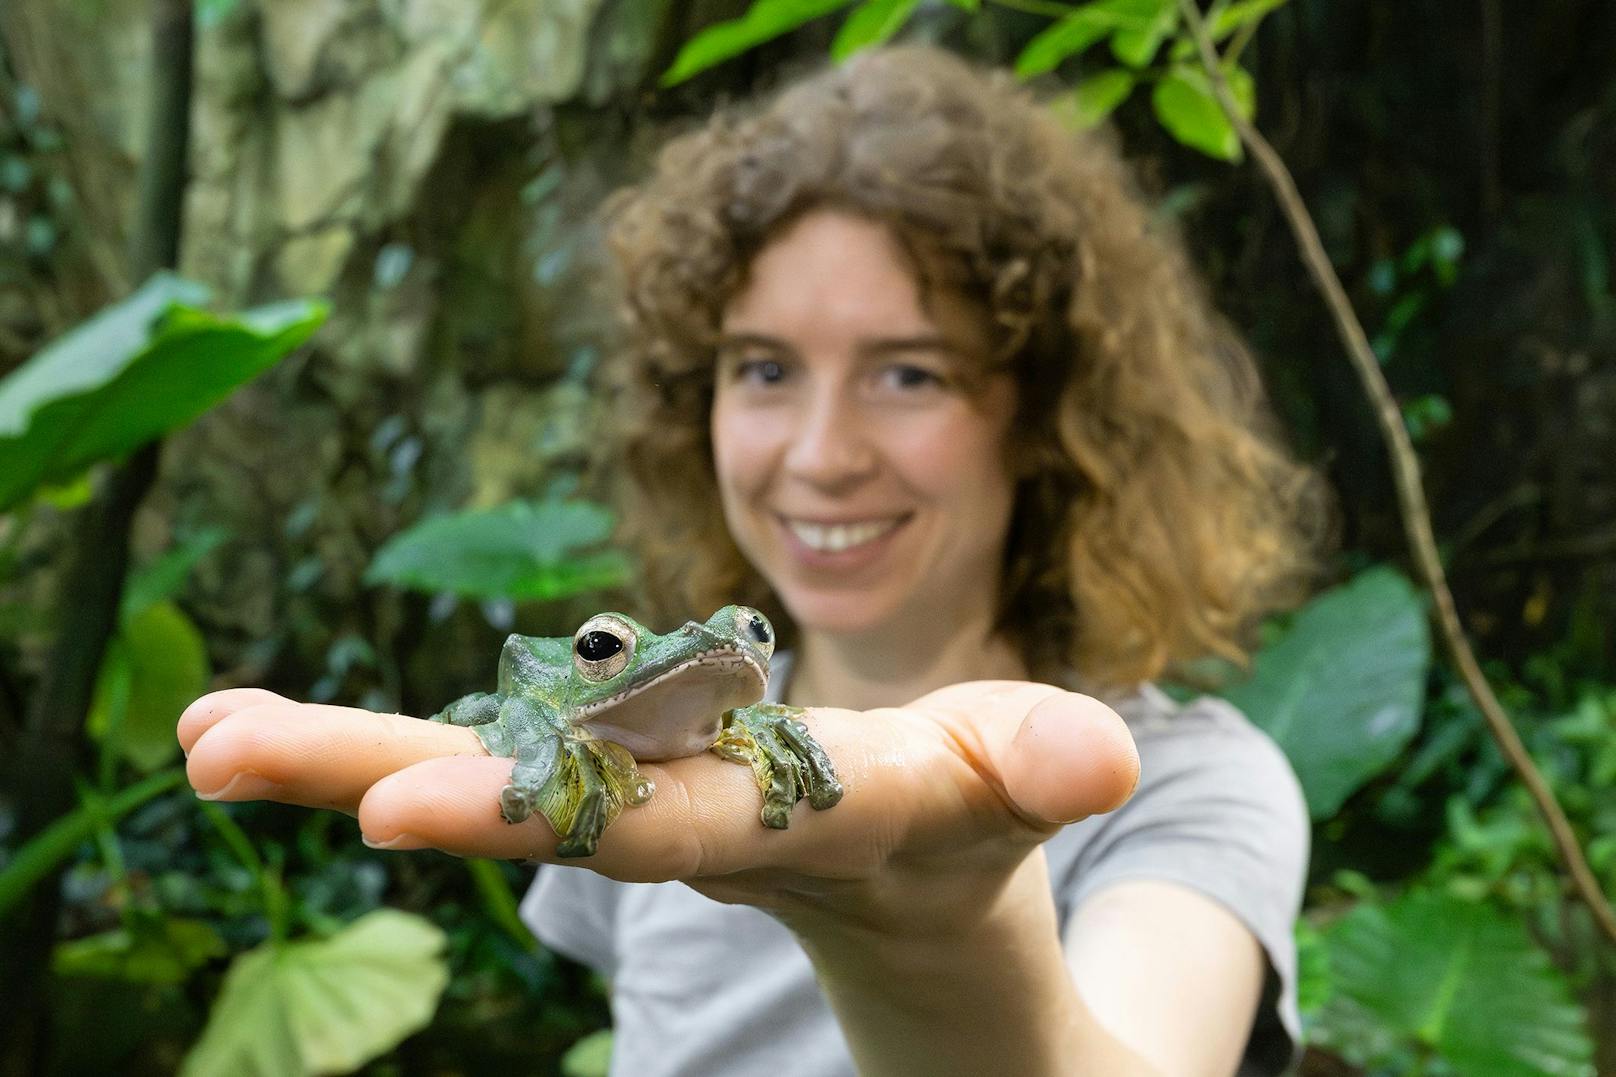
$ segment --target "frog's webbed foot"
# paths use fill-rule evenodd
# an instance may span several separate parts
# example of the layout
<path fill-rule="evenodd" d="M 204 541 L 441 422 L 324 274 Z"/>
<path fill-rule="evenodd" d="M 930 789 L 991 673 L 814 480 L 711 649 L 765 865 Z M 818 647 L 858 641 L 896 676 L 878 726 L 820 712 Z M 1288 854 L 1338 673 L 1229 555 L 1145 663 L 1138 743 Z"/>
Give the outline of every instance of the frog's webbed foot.
<path fill-rule="evenodd" d="M 557 733 L 519 751 L 509 784 L 501 791 L 501 813 L 508 822 L 519 823 L 535 812 L 544 816 L 561 840 L 556 852 L 559 857 L 586 857 L 595 853 L 601 834 L 628 804 L 644 804 L 655 789 L 651 782 L 640 775 L 630 754 L 618 744 L 602 741 L 580 739 Z"/>
<path fill-rule="evenodd" d="M 775 830 L 788 828 L 790 812 L 797 801 L 806 797 L 814 809 L 823 810 L 837 804 L 844 792 L 831 761 L 800 720 L 801 710 L 769 702 L 729 711 L 724 718 L 724 728 L 710 750 L 724 758 L 749 765 L 763 795 L 762 822 Z"/>

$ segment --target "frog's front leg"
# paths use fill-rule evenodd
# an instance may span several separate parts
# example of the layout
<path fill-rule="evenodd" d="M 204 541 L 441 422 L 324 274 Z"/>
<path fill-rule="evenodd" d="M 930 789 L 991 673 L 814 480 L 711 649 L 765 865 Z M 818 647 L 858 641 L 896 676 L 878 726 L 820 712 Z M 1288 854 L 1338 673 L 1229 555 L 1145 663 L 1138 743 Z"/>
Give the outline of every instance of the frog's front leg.
<path fill-rule="evenodd" d="M 535 812 L 544 816 L 560 839 L 556 855 L 567 858 L 592 856 L 604 831 L 627 805 L 645 804 L 655 790 L 652 783 L 640 775 L 630 754 L 617 744 L 556 732 L 519 747 L 509 783 L 500 793 L 501 813 L 509 823 L 519 823 Z"/>
<path fill-rule="evenodd" d="M 749 765 L 763 797 L 762 822 L 775 830 L 788 828 L 790 811 L 797 801 L 806 797 L 817 811 L 833 807 L 841 798 L 844 791 L 828 756 L 800 720 L 801 709 L 770 703 L 762 703 L 726 712 L 723 729 L 710 750 L 724 758 Z"/>
<path fill-rule="evenodd" d="M 499 693 L 477 693 L 453 702 L 431 720 L 472 727 L 490 754 L 515 759 L 509 782 L 500 793 L 501 816 L 509 823 L 519 823 L 536 813 L 543 816 L 562 840 L 556 852 L 565 858 L 593 855 L 603 830 L 629 805 L 640 805 L 650 798 L 655 786 L 640 775 L 631 754 L 619 745 L 589 738 L 550 709 L 525 696 Z"/>

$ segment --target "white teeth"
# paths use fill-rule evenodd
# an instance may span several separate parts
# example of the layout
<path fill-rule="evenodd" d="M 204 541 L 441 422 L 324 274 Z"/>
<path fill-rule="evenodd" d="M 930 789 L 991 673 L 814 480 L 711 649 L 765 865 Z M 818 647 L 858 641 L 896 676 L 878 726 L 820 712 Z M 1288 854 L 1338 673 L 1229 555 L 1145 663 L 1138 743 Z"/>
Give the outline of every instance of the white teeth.
<path fill-rule="evenodd" d="M 838 552 L 870 542 L 892 531 L 901 520 L 895 518 L 885 520 L 833 525 L 821 525 L 788 519 L 787 525 L 796 537 L 812 549 L 822 552 Z"/>

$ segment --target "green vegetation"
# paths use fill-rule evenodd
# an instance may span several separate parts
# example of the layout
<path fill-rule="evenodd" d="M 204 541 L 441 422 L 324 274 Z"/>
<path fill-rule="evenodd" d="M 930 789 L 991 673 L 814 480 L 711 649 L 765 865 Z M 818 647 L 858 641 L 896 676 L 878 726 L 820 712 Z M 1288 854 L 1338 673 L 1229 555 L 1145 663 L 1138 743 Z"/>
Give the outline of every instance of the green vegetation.
<path fill-rule="evenodd" d="M 1264 360 L 1278 411 L 1341 490 L 1343 547 L 1331 589 L 1267 629 L 1252 670 L 1195 670 L 1272 734 L 1295 764 L 1315 820 L 1313 877 L 1300 934 L 1304 1019 L 1315 1061 L 1371 1074 L 1582 1075 L 1616 1067 L 1616 950 L 1572 891 L 1536 810 L 1434 641 L 1398 530 L 1382 447 L 1291 245 L 1207 82 L 1176 0 L 761 0 L 704 6 L 706 25 L 667 0 L 606 0 L 591 17 L 468 4 L 482 36 L 422 41 L 366 0 L 331 5 L 319 26 L 225 0 L 197 5 L 204 48 L 183 266 L 207 285 L 166 273 L 130 282 L 121 270 L 130 156 L 97 125 L 139 126 L 123 101 L 146 92 L 147 75 L 83 78 L 145 29 L 25 0 L 0 21 L 0 935 L 38 956 L 38 983 L 10 985 L 51 1012 L 49 1042 L 0 1035 L 0 1058 L 44 1072 L 524 1072 L 603 1073 L 610 1050 L 602 984 L 534 943 L 514 910 L 526 873 L 508 864 L 374 853 L 345 818 L 266 805 L 199 803 L 184 784 L 172 728 L 180 706 L 211 686 L 259 683 L 292 696 L 422 714 L 485 680 L 502 632 L 552 633 L 632 579 L 632 566 L 607 544 L 611 516 L 576 492 L 589 434 L 581 387 L 606 340 L 587 213 L 638 167 L 653 127 L 747 92 L 798 62 L 910 38 L 948 43 L 1040 85 L 1070 125 L 1112 124 Z M 1290 161 L 1426 466 L 1442 554 L 1487 670 L 1607 895 L 1616 895 L 1616 446 L 1608 421 L 1616 396 L 1615 175 L 1616 85 L 1593 47 L 1610 16 L 1591 1 L 1569 4 L 1529 35 L 1510 6 L 1483 2 L 1479 26 L 1456 29 L 1404 4 L 1214 0 L 1205 13 L 1229 88 Z M 87 705 L 64 724 L 49 714 L 53 645 L 76 611 L 72 554 L 125 467 L 168 437 L 161 473 L 133 515 L 105 647 L 81 679 Z M 60 810 L 32 818 L 18 748 L 42 728 L 71 728 Z M 83 44 L 76 79 L 51 69 L 44 39 Z"/>

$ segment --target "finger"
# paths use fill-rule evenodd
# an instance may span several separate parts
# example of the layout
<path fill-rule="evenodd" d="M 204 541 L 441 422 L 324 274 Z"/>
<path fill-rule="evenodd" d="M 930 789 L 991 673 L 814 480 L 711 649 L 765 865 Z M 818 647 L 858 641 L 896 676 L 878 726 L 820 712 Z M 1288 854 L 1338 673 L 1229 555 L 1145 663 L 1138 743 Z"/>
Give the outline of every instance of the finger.
<path fill-rule="evenodd" d="M 269 703 L 291 703 L 287 699 L 265 689 L 253 687 L 240 687 L 213 692 L 202 696 L 187 706 L 177 722 L 177 736 L 183 750 L 187 755 L 198 738 L 221 719 L 246 707 Z"/>
<path fill-rule="evenodd" d="M 851 877 L 871 864 L 902 811 L 884 811 L 881 783 L 868 780 L 873 767 L 885 765 L 842 737 L 841 712 L 815 712 L 815 734 L 835 758 L 846 792 L 841 802 L 827 811 L 814 811 L 804 801 L 795 807 L 788 830 L 768 830 L 759 819 L 762 800 L 749 768 L 705 754 L 659 764 L 641 764 L 642 773 L 657 785 L 648 804 L 626 809 L 607 829 L 594 856 L 573 862 L 619 880 L 643 882 L 722 875 L 749 868 L 769 867 Z M 499 813 L 500 792 L 508 782 L 512 763 L 509 759 L 457 757 L 427 760 L 376 781 L 359 805 L 360 826 L 369 844 L 392 849 L 431 847 L 464 856 L 554 861 L 558 839 L 547 821 L 537 815 L 512 826 Z M 856 732 L 849 721 L 844 732 Z"/>
<path fill-rule="evenodd" d="M 1127 800 L 1137 782 L 1139 764 L 1136 748 L 1124 722 L 1115 712 L 1095 699 L 1047 685 L 1024 682 L 970 682 L 946 687 L 916 701 L 914 708 L 927 710 L 951 728 L 963 751 L 1015 813 L 1034 824 L 1059 825 L 1113 809 Z"/>
<path fill-rule="evenodd" d="M 472 729 L 350 708 L 278 700 L 253 704 L 219 718 L 193 742 L 187 761 L 187 774 L 194 789 L 202 798 L 229 800 L 268 799 L 307 806 L 355 812 L 366 790 L 381 778 L 426 759 L 458 754 L 487 755 Z"/>
<path fill-rule="evenodd" d="M 1123 720 L 1110 708 L 1090 697 L 1063 691 L 1038 702 L 1021 721 L 999 757 L 1007 794 L 1020 813 L 1057 825 L 1120 808 L 1137 786 L 1140 765 L 1136 745 Z"/>

